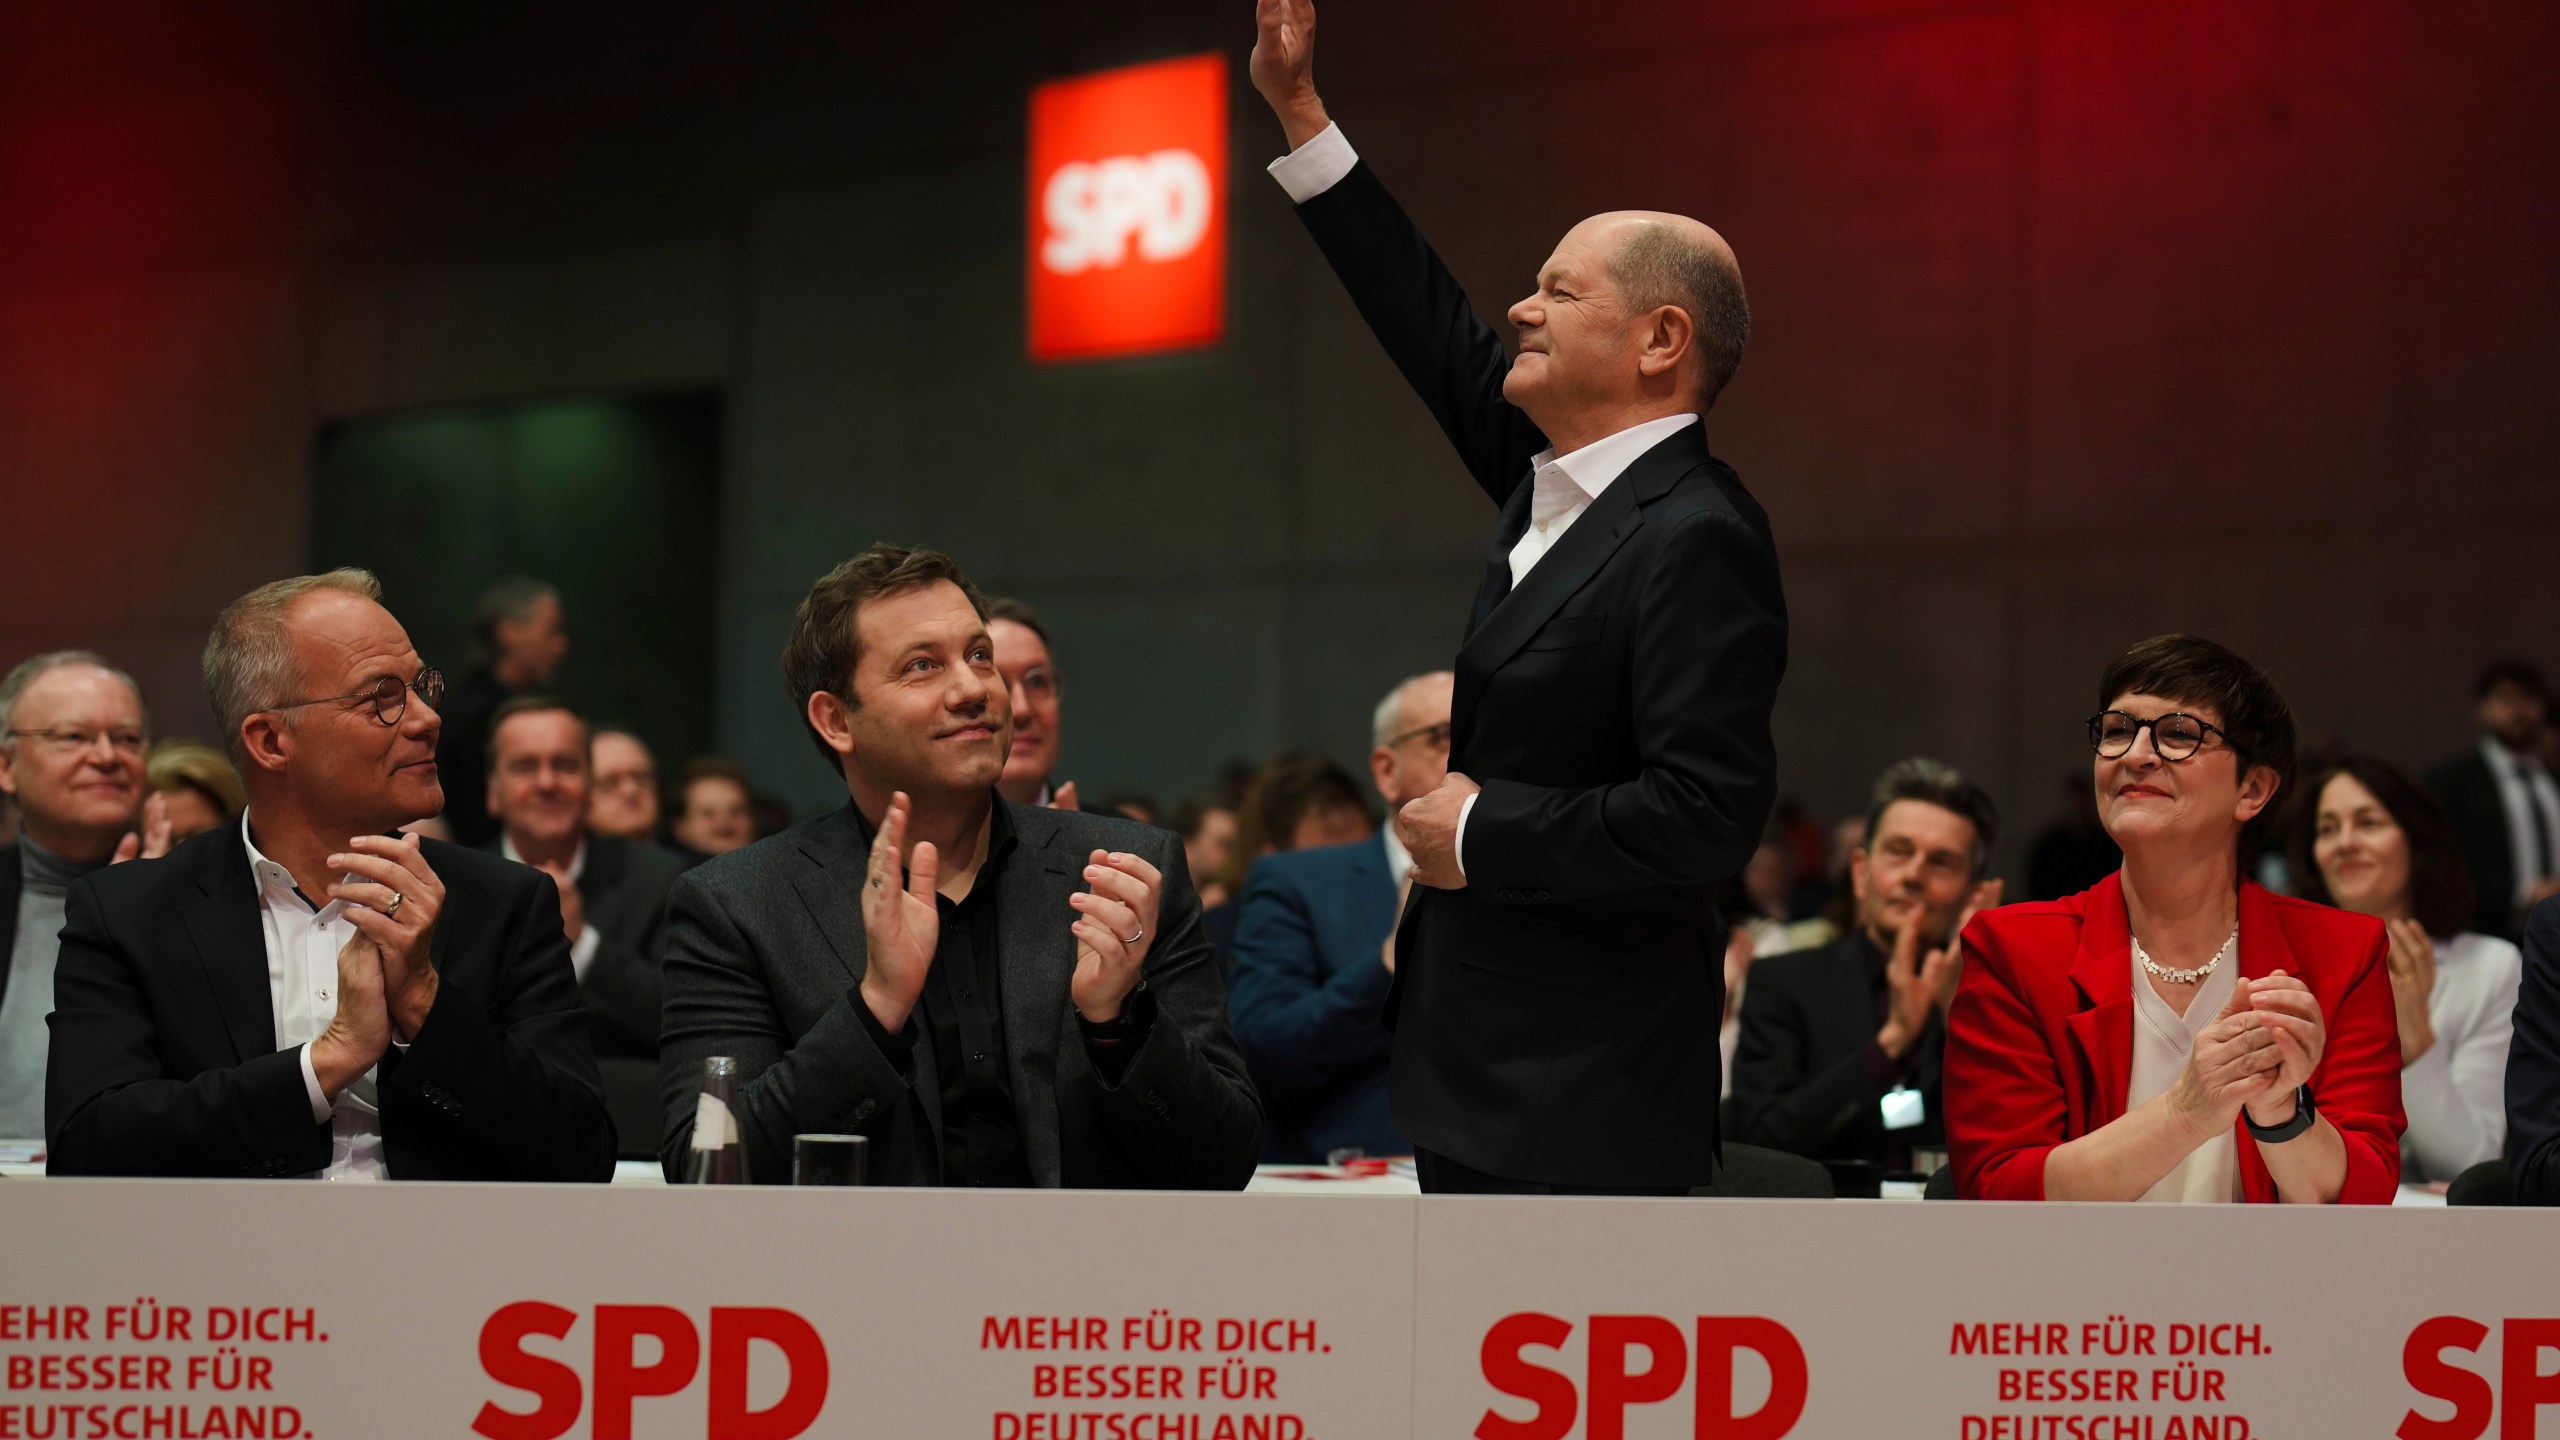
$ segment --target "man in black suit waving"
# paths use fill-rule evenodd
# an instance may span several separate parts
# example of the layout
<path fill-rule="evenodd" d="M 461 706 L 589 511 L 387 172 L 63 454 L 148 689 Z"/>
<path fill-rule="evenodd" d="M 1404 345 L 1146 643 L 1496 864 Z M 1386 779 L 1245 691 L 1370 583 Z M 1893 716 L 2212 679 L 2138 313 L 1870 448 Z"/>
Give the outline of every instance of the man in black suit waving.
<path fill-rule="evenodd" d="M 1260 1152 L 1261 1112 L 1226 1024 L 1224 995 L 1178 835 L 1118 817 L 1012 804 L 997 792 L 1013 737 L 1008 688 L 996 665 L 985 602 L 946 555 L 877 544 L 820 579 L 798 607 L 781 668 L 813 743 L 850 792 L 845 808 L 702 864 L 675 883 L 669 902 L 662 1060 L 667 1172 L 676 1178 L 692 1142 L 706 1057 L 734 1060 L 739 1088 L 731 1114 L 754 1181 L 788 1181 L 795 1133 L 856 1132 L 869 1138 L 874 1183 L 947 1186 L 1242 1189 Z"/>
<path fill-rule="evenodd" d="M 1392 1091 L 1396 1122 L 1416 1142 L 1425 1189 L 1480 1192 L 1677 1191 L 1708 1179 L 1715 1152 L 1721 945 L 1708 887 L 1740 869 L 1757 840 L 1775 789 L 1769 716 L 1785 659 L 1785 618 L 1774 543 L 1762 509 L 1707 447 L 1702 418 L 1740 361 L 1749 321 L 1738 269 L 1724 240 L 1694 219 L 1638 210 L 1596 216 L 1572 227 L 1509 316 L 1521 339 L 1514 359 L 1327 114 L 1312 81 L 1314 9 L 1306 0 L 1259 0 L 1252 80 L 1279 117 L 1292 152 L 1272 168 L 1362 314 L 1502 513 L 1458 657 L 1449 781 L 1396 817 L 1418 887 L 1399 936 Z"/>
<path fill-rule="evenodd" d="M 448 844 L 392 833 L 444 808 L 435 759 L 444 680 L 421 662 L 366 571 L 342 570 L 263 585 L 218 615 L 203 661 L 209 699 L 249 793 L 243 821 L 199 835 L 165 857 L 95 871 L 70 887 L 57 967 L 46 1099 L 50 1174 L 609 1181 L 614 1148 L 552 880 L 535 870 Z"/>

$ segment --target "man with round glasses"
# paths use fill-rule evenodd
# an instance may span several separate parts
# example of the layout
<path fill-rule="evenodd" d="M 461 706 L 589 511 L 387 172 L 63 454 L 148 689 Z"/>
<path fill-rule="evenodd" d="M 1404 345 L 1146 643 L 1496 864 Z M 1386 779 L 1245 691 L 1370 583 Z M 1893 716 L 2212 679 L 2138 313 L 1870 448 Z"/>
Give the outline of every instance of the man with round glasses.
<path fill-rule="evenodd" d="M 90 874 L 70 886 L 57 969 L 45 1111 L 51 1173 L 277 1177 L 562 1180 L 610 1179 L 613 1144 L 552 879 L 499 858 L 393 832 L 444 807 L 435 756 L 444 679 L 421 662 L 368 572 L 343 570 L 271 583 L 237 599 L 218 615 L 202 664 L 210 703 L 249 797 L 241 823 L 200 835 L 163 859 Z"/>
<path fill-rule="evenodd" d="M 53 1004 L 53 976 L 67 890 L 74 880 L 139 847 L 135 816 L 143 803 L 150 716 L 137 683 L 102 657 L 86 651 L 57 651 L 30 658 L 0 679 L 0 792 L 15 799 L 21 811 L 19 844 L 0 849 L 0 1138 L 25 1139 L 42 1135 L 48 1014 Z M 165 848 L 165 824 L 157 848 Z"/>

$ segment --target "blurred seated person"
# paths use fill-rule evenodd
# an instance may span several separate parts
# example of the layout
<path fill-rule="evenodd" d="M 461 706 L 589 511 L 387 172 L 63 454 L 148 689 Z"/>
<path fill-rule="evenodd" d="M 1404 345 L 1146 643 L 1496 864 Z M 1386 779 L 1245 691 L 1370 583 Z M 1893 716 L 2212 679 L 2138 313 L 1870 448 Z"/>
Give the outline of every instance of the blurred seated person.
<path fill-rule="evenodd" d="M 2504 1085 L 2522 962 L 2518 947 L 2504 939 L 2466 930 L 2475 916 L 2463 856 L 2440 804 L 2419 782 L 2389 761 L 2347 756 L 2316 776 L 2305 792 L 2314 803 L 2295 827 L 2290 872 L 2303 898 L 2383 920 L 2389 937 L 2388 967 L 2398 1032 L 2402 1099 L 2408 1125 L 2401 1144 L 2403 1182 L 2450 1182 L 2465 1168 L 2501 1155 L 2505 1128 Z"/>
<path fill-rule="evenodd" d="M 1062 744 L 1063 676 L 1052 658 L 1049 632 L 1035 610 L 1020 600 L 999 597 L 988 600 L 988 631 L 994 642 L 997 668 L 1008 691 L 1017 730 L 1000 789 L 1010 803 L 1074 810 L 1080 808 L 1073 782 L 1051 786 Z"/>
<path fill-rule="evenodd" d="M 2513 939 L 2519 936 L 2524 915 L 2543 899 L 2560 892 L 2560 781 L 2542 760 L 2542 738 L 2549 729 L 2549 684 L 2538 666 L 2512 658 L 2485 666 L 2473 686 L 2473 721 L 2481 736 L 2475 747 L 2434 767 L 2425 778 L 2448 812 L 2475 891 L 2472 930 Z"/>
<path fill-rule="evenodd" d="M 1263 856 L 1301 849 L 1354 843 L 1366 839 L 1378 828 L 1378 818 L 1352 774 L 1327 756 L 1307 751 L 1288 751 L 1270 760 L 1257 774 L 1238 815 L 1237 835 L 1218 880 L 1229 896 L 1240 896 L 1249 868 Z M 1205 911 L 1204 928 L 1219 958 L 1222 975 L 1229 972 L 1240 907 L 1235 898 Z"/>
<path fill-rule="evenodd" d="M 1389 1034 L 1381 1013 L 1393 976 L 1391 941 L 1409 887 L 1412 859 L 1389 825 L 1364 840 L 1338 845 L 1295 848 L 1266 857 L 1250 869 L 1238 908 L 1228 998 L 1229 1016 L 1265 1106 L 1267 1161 L 1320 1163 L 1336 1150 L 1358 1150 L 1371 1157 L 1414 1153 L 1388 1113 Z M 1454 675 L 1443 670 L 1399 683 L 1373 713 L 1372 779 L 1389 815 L 1406 802 L 1436 792 L 1446 780 Z"/>
<path fill-rule="evenodd" d="M 2523 949 L 2523 973 L 2514 1018 L 2514 1036 L 2505 1080 L 2506 1152 L 2517 1204 L 2560 1206 L 2560 897 L 2539 903 L 2528 918 Z"/>
<path fill-rule="evenodd" d="M 2287 701 L 2259 668 L 2223 645 L 2171 634 L 2137 643 L 2106 668 L 2087 727 L 2100 822 L 2125 854 L 2121 870 L 2078 896 L 1984 912 L 1967 929 L 1945 1060 L 1948 1137 L 1960 1195 L 1985 1199 L 2389 1204 L 2396 1193 L 2403 1125 L 2386 930 L 2378 920 L 2271 893 L 2247 877 L 2278 820 L 2277 798 L 2294 779 L 2297 731 Z"/>
<path fill-rule="evenodd" d="M 789 803 L 769 792 L 757 791 L 751 794 L 749 810 L 753 839 L 765 839 L 789 829 L 795 821 Z"/>
<path fill-rule="evenodd" d="M 1735 1140 L 1824 1160 L 1864 1160 L 1894 1171 L 1912 1171 L 1915 1148 L 1943 1148 L 1942 1015 L 1957 982 L 1956 937 L 1975 909 L 1997 905 L 1999 882 L 1984 880 L 1998 817 L 1986 791 L 1942 762 L 1916 757 L 1892 765 L 1876 783 L 1866 825 L 1870 843 L 1853 850 L 1848 871 L 1858 923 L 1845 937 L 1827 946 L 1754 960 L 1741 1014 L 1732 1094 Z"/>
<path fill-rule="evenodd" d="M 587 824 L 590 834 L 608 835 L 646 845 L 656 845 L 660 838 L 661 811 L 658 773 L 652 752 L 642 739 L 630 730 L 609 726 L 596 728 L 589 743 L 592 757 Z"/>
<path fill-rule="evenodd" d="M 239 776 L 219 749 L 195 741 L 172 739 L 158 742 L 152 747 L 147 760 L 147 783 L 152 792 L 162 797 L 172 845 L 236 821 L 246 802 Z"/>
<path fill-rule="evenodd" d="M 1175 836 L 1121 818 L 1013 804 L 997 790 L 1011 742 L 1009 700 L 977 594 L 947 555 L 877 544 L 816 581 L 796 611 L 782 666 L 813 745 L 839 775 L 849 803 L 822 817 L 688 872 L 671 892 L 662 1069 L 669 1177 L 684 1170 L 708 1057 L 730 1057 L 738 1083 L 730 1111 L 752 1180 L 787 1182 L 796 1133 L 862 1133 L 874 1183 L 959 1186 L 1242 1189 L 1260 1148 L 1260 1112 L 1227 1028 L 1223 1000 Z"/>
<path fill-rule="evenodd" d="M 666 895 L 684 866 L 674 855 L 656 846 L 591 831 L 590 747 L 584 718 L 561 700 L 524 693 L 501 703 L 491 720 L 486 806 L 501 825 L 500 836 L 483 850 L 543 871 L 556 887 L 578 991 L 588 1010 L 593 1048 L 623 1157 L 652 1158 L 659 1153 L 658 1062 Z"/>
<path fill-rule="evenodd" d="M 368 572 L 342 570 L 262 585 L 219 613 L 202 662 L 211 709 L 240 767 L 249 803 L 240 820 L 161 859 L 96 871 L 72 884 L 61 939 L 46 1097 L 49 1174 L 359 1179 L 609 1180 L 614 1148 L 552 881 L 490 855 L 387 833 L 445 806 L 435 758 L 443 677 L 423 665 Z"/>
<path fill-rule="evenodd" d="M 509 696 L 551 685 L 570 649 L 561 600 L 557 587 L 538 579 L 516 576 L 490 583 L 477 600 L 470 620 L 474 663 L 455 683 L 442 711 L 444 726 L 438 745 L 439 773 L 454 809 L 444 818 L 455 843 L 483 847 L 496 836 L 495 824 L 479 803 L 486 787 L 485 759 L 489 722 L 497 707 Z"/>
<path fill-rule="evenodd" d="M 1237 813 L 1215 795 L 1195 794 L 1178 803 L 1171 818 L 1173 829 L 1184 839 L 1186 862 L 1199 881 L 1203 906 L 1214 908 L 1230 899 L 1230 893 L 1217 877 L 1225 870 L 1237 836 Z"/>
<path fill-rule="evenodd" d="M 1164 823 L 1161 811 L 1151 796 L 1132 790 L 1123 790 L 1107 794 L 1101 804 L 1102 811 L 1145 824 L 1162 827 Z"/>
<path fill-rule="evenodd" d="M 137 851 L 136 824 L 145 796 L 145 757 L 151 722 L 148 703 L 131 677 L 94 652 L 68 650 L 36 655 L 13 668 L 0 683 L 0 793 L 15 801 L 23 826 L 15 844 L 0 851 L 0 1138 L 27 1140 L 44 1134 L 46 1072 L 57 957 L 70 888 L 79 879 Z M 166 849 L 165 826 L 154 849 Z"/>
<path fill-rule="evenodd" d="M 686 763 L 674 793 L 674 815 L 670 825 L 670 840 L 680 859 L 689 867 L 749 844 L 755 839 L 754 792 L 746 772 L 735 763 L 719 756 L 700 756 Z"/>

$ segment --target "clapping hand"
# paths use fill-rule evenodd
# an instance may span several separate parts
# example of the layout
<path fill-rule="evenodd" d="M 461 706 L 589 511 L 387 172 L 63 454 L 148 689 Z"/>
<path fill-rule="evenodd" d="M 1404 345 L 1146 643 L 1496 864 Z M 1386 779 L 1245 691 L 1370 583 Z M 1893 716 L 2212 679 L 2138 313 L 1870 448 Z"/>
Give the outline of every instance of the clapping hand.
<path fill-rule="evenodd" d="M 2264 1128 L 2284 1124 L 2292 1118 L 2297 1088 L 2307 1084 L 2318 1067 L 2325 1048 L 2325 1022 L 2316 997 L 2302 980 L 2279 970 L 2255 982 L 2243 980 L 2240 985 L 2248 991 L 2250 1016 L 2271 1039 L 2281 1061 L 2262 1094 L 2247 1101 L 2252 1119 Z"/>
<path fill-rule="evenodd" d="M 2185 1067 L 2169 1092 L 2171 1110 L 2185 1119 L 2200 1141 L 2230 1130 L 2244 1104 L 2262 1100 L 2272 1091 L 2286 1059 L 2276 1040 L 2277 1028 L 2267 1024 L 2251 1004 L 2256 983 L 2245 977 L 2237 979 L 2233 995 L 2213 1022 L 2198 1035 Z"/>
<path fill-rule="evenodd" d="M 912 802 L 905 792 L 894 792 L 872 843 L 862 896 L 866 965 L 858 993 L 885 1030 L 900 1032 L 917 1003 L 938 946 L 940 916 L 937 896 L 938 855 L 931 842 L 917 842 L 910 853 L 905 840 Z"/>
<path fill-rule="evenodd" d="M 1077 959 L 1071 982 L 1071 1000 L 1079 1014 L 1094 1024 L 1106 1024 L 1121 1018 L 1127 998 L 1141 984 L 1143 962 L 1154 941 L 1160 917 L 1161 871 L 1135 854 L 1095 850 L 1083 875 L 1091 889 L 1070 898 L 1079 915 L 1071 927 L 1078 941 Z"/>
<path fill-rule="evenodd" d="M 166 795 L 155 791 L 145 799 L 139 830 L 127 833 L 109 859 L 111 864 L 119 864 L 136 859 L 156 859 L 165 855 L 172 846 L 172 823 L 169 817 Z"/>
<path fill-rule="evenodd" d="M 329 896 L 349 902 L 345 915 L 378 952 L 383 995 L 398 1035 L 414 1040 L 432 1007 L 441 985 L 432 961 L 435 930 L 446 888 L 424 858 L 419 838 L 403 834 L 391 836 L 367 835 L 351 838 L 349 851 L 329 857 L 329 868 L 347 877 L 327 888 Z"/>
<path fill-rule="evenodd" d="M 2392 988 L 2403 1068 L 2417 1061 L 2436 1041 L 2430 1009 L 2436 973 L 2436 957 L 2433 943 L 2422 925 L 2412 918 L 2385 921 L 2388 936 L 2387 969 Z"/>

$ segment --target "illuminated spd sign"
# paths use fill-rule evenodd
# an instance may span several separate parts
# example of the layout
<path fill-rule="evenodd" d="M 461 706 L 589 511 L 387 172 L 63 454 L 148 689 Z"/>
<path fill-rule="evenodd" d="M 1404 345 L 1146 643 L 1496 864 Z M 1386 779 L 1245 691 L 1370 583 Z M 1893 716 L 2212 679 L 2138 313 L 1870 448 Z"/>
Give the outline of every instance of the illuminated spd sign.
<path fill-rule="evenodd" d="M 1110 71 L 1036 86 L 1030 104 L 1028 301 L 1030 354 L 1040 362 L 1122 355 L 1214 343 L 1223 332 L 1228 82 L 1224 57 L 1212 54 Z"/>

